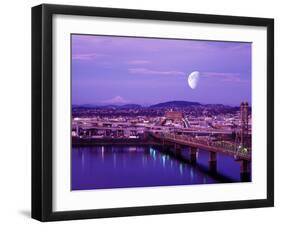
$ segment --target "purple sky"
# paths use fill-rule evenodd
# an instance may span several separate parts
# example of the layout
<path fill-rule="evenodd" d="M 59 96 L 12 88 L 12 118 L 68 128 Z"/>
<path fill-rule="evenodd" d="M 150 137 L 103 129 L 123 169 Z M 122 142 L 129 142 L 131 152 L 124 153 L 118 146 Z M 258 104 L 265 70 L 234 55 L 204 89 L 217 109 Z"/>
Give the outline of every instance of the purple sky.
<path fill-rule="evenodd" d="M 72 35 L 72 104 L 97 104 L 101 105 L 112 104 L 127 104 L 131 103 L 147 105 L 176 100 L 196 101 L 202 103 L 210 103 L 234 105 L 238 105 L 243 101 L 251 102 L 251 43 L 224 42 L 144 38 L 136 38 L 105 36 L 83 35 Z M 192 71 L 200 71 L 199 83 L 196 89 L 192 89 L 188 86 L 187 77 Z"/>

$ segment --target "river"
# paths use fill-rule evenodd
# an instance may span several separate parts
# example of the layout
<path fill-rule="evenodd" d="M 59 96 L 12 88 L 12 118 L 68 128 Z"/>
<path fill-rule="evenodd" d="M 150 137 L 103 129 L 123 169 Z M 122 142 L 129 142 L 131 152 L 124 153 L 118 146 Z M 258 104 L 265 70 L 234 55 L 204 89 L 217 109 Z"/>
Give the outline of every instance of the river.
<path fill-rule="evenodd" d="M 156 148 L 149 146 L 145 147 L 141 146 L 90 146 L 88 147 L 73 147 L 71 165 L 72 172 L 71 179 L 71 190 L 78 190 L 100 189 L 115 188 L 142 187 L 160 186 L 181 185 L 209 184 L 222 183 L 240 182 L 240 164 L 231 157 L 226 155 L 218 154 L 217 159 L 217 173 L 211 173 L 208 166 L 208 152 L 200 150 L 197 157 L 197 164 L 190 164 L 188 161 L 188 149 L 182 150 L 181 158 L 162 152 Z"/>

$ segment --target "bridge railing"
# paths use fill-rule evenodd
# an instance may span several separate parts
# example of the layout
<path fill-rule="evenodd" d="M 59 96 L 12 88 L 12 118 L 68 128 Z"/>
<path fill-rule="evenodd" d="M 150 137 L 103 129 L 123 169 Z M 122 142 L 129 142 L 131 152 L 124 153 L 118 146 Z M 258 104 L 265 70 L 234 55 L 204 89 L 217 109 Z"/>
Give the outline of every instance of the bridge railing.
<path fill-rule="evenodd" d="M 194 138 L 189 136 L 181 135 L 169 134 L 165 133 L 161 133 L 160 136 L 161 138 L 165 138 L 176 142 L 177 141 L 185 143 L 191 143 L 196 145 L 197 144 L 213 148 L 223 149 L 224 151 L 231 152 L 232 154 L 241 156 L 246 157 L 250 157 L 251 153 L 251 151 L 250 149 L 246 149 L 234 143 L 232 143 L 221 141 L 220 142 L 216 141 L 216 142 L 206 139 Z"/>

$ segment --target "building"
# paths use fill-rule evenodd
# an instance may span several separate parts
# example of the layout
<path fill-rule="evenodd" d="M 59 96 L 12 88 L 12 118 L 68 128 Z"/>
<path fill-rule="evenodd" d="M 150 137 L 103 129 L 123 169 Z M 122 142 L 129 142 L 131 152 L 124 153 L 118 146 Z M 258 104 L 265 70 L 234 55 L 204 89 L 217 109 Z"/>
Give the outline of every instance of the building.
<path fill-rule="evenodd" d="M 177 127 L 185 127 L 185 128 L 189 127 L 189 125 L 187 121 L 185 120 L 184 115 L 182 112 L 174 111 L 170 110 L 172 111 L 169 111 L 165 112 L 165 114 L 160 124 L 165 126 L 166 125 L 171 125 Z"/>
<path fill-rule="evenodd" d="M 183 121 L 181 120 L 185 117 L 184 116 L 182 112 L 172 111 L 168 111 L 165 113 L 165 117 L 167 120 L 178 121 Z"/>

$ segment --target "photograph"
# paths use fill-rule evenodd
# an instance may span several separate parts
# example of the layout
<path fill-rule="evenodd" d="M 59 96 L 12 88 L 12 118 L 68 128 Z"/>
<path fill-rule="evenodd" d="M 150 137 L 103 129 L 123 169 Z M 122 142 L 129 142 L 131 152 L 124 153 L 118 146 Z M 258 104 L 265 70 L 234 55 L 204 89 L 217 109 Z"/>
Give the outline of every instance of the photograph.
<path fill-rule="evenodd" d="M 31 132 L 31 217 L 42 222 L 167 214 L 255 208 L 274 207 L 274 33 L 274 18 L 257 16 L 245 13 L 237 14 L 215 9 L 208 15 L 195 9 L 188 12 L 180 7 L 171 11 L 151 7 L 151 2 L 147 9 L 124 7 L 106 7 L 74 5 L 41 4 L 32 7 L 31 41 Z M 257 217 L 258 209 L 248 212 Z M 247 222 L 252 222 L 253 217 L 248 217 Z M 13 133 L 8 133 L 14 139 Z"/>
<path fill-rule="evenodd" d="M 137 37 L 85 34 L 72 34 L 71 36 L 71 136 L 72 145 L 71 152 L 71 190 L 113 189 L 164 186 L 205 185 L 225 183 L 250 183 L 252 179 L 252 79 L 252 42 L 180 39 L 149 37 Z"/>

